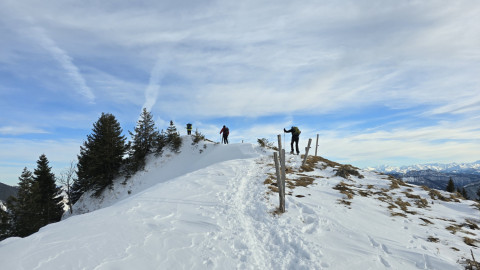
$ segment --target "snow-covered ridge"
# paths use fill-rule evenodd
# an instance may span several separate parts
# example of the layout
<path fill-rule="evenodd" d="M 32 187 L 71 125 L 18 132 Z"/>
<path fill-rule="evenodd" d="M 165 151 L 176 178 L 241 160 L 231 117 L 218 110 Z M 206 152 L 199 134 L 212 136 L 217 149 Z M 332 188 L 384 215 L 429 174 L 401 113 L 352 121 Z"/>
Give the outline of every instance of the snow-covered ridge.
<path fill-rule="evenodd" d="M 25 238 L 10 238 L 0 242 L 0 262 L 3 269 L 253 269 L 463 269 L 459 262 L 470 257 L 470 249 L 479 257 L 477 248 L 467 244 L 478 245 L 478 211 L 474 202 L 453 198 L 450 194 L 408 185 L 387 176 L 364 170 L 357 170 L 364 178 L 351 175 L 345 179 L 337 175 L 339 170 L 356 170 L 351 167 L 337 164 L 318 158 L 309 160 L 309 168 L 301 169 L 302 157 L 294 155 L 287 155 L 287 183 L 286 212 L 279 215 L 275 213 L 278 205 L 278 194 L 275 185 L 272 152 L 249 144 L 193 146 L 185 142 L 180 154 L 165 153 L 162 157 L 149 160 L 146 171 L 132 177 L 132 183 L 115 185 L 113 190 L 96 200 L 83 199 L 85 214 L 78 214 L 60 222 L 46 226 L 37 233 Z"/>
<path fill-rule="evenodd" d="M 85 193 L 74 206 L 73 215 L 86 213 L 106 207 L 116 203 L 155 185 L 163 183 L 180 176 L 184 175 L 220 162 L 237 159 L 241 159 L 257 157 L 259 149 L 251 144 L 223 145 L 208 142 L 204 141 L 194 145 L 191 136 L 182 136 L 183 142 L 182 146 L 178 153 L 172 153 L 167 148 L 159 159 L 152 154 L 148 159 L 144 171 L 138 172 L 129 179 L 122 177 L 114 180 L 114 184 L 111 189 L 107 188 L 99 198 L 95 198 L 91 196 L 92 192 Z M 67 212 L 65 217 L 71 216 Z"/>
<path fill-rule="evenodd" d="M 450 163 L 446 164 L 436 163 L 426 164 L 422 164 L 403 166 L 397 166 L 381 165 L 376 167 L 372 167 L 366 168 L 368 170 L 381 172 L 386 173 L 406 173 L 410 171 L 421 171 L 430 170 L 439 172 L 458 173 L 480 173 L 480 160 L 475 162 L 469 163 Z"/>

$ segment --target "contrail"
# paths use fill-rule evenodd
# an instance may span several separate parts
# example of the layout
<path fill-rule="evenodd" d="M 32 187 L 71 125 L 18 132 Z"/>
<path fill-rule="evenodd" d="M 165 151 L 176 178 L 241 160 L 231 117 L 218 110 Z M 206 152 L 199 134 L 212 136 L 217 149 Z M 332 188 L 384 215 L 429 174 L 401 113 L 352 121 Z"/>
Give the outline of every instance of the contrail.
<path fill-rule="evenodd" d="M 63 50 L 48 36 L 44 29 L 38 26 L 37 25 L 34 18 L 25 13 L 24 10 L 17 6 L 14 1 L 0 2 L 2 12 L 3 11 L 7 11 L 9 15 L 13 20 L 11 21 L 6 21 L 12 28 L 17 29 L 24 27 L 29 33 L 28 37 L 32 37 L 46 50 L 47 50 L 66 72 L 68 76 L 73 82 L 76 87 L 76 91 L 87 99 L 90 103 L 94 103 L 95 97 L 92 90 L 88 87 L 84 78 L 77 67 L 73 63 L 72 58 Z M 19 22 L 14 25 L 13 21 Z"/>
<path fill-rule="evenodd" d="M 160 84 L 164 70 L 164 61 L 162 61 L 162 59 L 157 60 L 157 61 L 150 74 L 149 84 L 146 89 L 145 92 L 145 102 L 143 106 L 143 107 L 147 109 L 147 111 L 151 111 L 152 108 L 155 104 L 157 100 L 160 88 Z"/>
<path fill-rule="evenodd" d="M 65 51 L 58 47 L 56 43 L 50 38 L 48 36 L 42 28 L 38 27 L 32 27 L 33 32 L 40 42 L 43 47 L 51 53 L 54 58 L 62 67 L 67 73 L 77 87 L 77 91 L 83 96 L 87 98 L 90 103 L 94 103 L 95 99 L 93 92 L 87 85 L 85 80 L 81 74 L 78 69 L 73 63 L 72 59 Z"/>

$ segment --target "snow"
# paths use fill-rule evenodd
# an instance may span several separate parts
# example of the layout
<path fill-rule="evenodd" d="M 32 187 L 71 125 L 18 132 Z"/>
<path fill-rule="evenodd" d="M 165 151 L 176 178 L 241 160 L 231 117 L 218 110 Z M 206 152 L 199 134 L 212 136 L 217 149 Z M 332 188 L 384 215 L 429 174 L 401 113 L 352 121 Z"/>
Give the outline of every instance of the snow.
<path fill-rule="evenodd" d="M 470 257 L 470 249 L 478 255 L 478 249 L 463 243 L 463 236 L 478 240 L 478 230 L 463 226 L 454 235 L 447 227 L 471 222 L 478 223 L 478 212 L 472 201 L 443 201 L 430 198 L 428 191 L 414 185 L 391 188 L 392 181 L 374 172 L 360 170 L 363 179 L 352 176 L 348 180 L 335 175 L 335 169 L 318 162 L 312 172 L 300 172 L 301 156 L 287 156 L 288 178 L 293 181 L 302 177 L 314 177 L 313 185 L 287 188 L 286 213 L 278 215 L 274 213 L 278 205 L 278 196 L 265 181 L 274 173 L 272 152 L 249 144 L 222 145 L 209 143 L 192 146 L 185 136 L 185 141 L 180 154 L 166 153 L 161 157 L 150 159 L 145 171 L 133 176 L 123 185 L 121 179 L 99 199 L 84 196 L 74 207 L 74 214 L 57 223 L 46 226 L 37 233 L 25 238 L 10 238 L 0 242 L 0 269 L 463 269 L 458 260 Z M 355 194 L 351 200 L 333 188 L 343 181 Z M 397 208 L 388 209 L 398 198 L 411 204 L 408 214 Z M 414 195 L 427 199 L 428 207 L 416 207 Z M 392 212 L 402 213 L 406 216 L 392 216 Z M 361 191 L 368 192 L 366 196 L 360 195 Z"/>

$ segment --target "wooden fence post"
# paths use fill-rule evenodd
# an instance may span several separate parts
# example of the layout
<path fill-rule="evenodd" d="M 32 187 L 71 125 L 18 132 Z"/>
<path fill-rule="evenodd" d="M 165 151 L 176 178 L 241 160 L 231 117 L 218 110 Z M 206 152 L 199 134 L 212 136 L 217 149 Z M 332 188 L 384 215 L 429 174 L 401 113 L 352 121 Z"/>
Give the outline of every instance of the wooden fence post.
<path fill-rule="evenodd" d="M 308 154 L 312 140 L 311 137 L 308 142 L 308 147 L 307 145 L 306 150 L 304 158 L 302 165 L 303 166 L 305 165 L 308 155 Z"/>
<path fill-rule="evenodd" d="M 281 153 L 282 147 L 281 139 L 281 135 L 280 134 L 276 137 L 278 137 L 278 149 L 279 153 Z"/>
<path fill-rule="evenodd" d="M 286 174 L 285 155 L 285 149 L 282 149 L 280 156 L 281 176 L 281 183 L 280 181 L 281 189 L 280 206 L 280 210 L 283 214 L 285 211 L 285 188 Z"/>
<path fill-rule="evenodd" d="M 279 156 L 277 152 L 274 152 L 274 157 L 276 172 L 277 180 L 277 184 L 279 196 L 279 208 L 280 212 L 284 213 L 285 212 L 284 191 L 283 179 L 282 174 L 280 170 L 281 170 L 279 163 Z"/>
<path fill-rule="evenodd" d="M 317 156 L 318 144 L 319 138 L 319 134 L 317 134 L 316 142 L 315 157 Z"/>

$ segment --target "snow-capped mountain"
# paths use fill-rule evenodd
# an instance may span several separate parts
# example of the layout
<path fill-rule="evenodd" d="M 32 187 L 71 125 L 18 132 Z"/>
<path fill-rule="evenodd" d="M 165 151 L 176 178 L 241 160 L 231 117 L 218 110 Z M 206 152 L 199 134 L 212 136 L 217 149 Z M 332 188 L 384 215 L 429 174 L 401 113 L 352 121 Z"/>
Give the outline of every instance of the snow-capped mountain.
<path fill-rule="evenodd" d="M 387 176 L 322 159 L 310 157 L 306 166 L 301 168 L 302 157 L 294 155 L 287 155 L 286 213 L 278 213 L 278 197 L 272 151 L 249 144 L 235 144 L 225 145 L 205 143 L 192 145 L 185 136 L 180 154 L 165 153 L 162 157 L 149 159 L 145 170 L 125 181 L 121 178 L 99 198 L 93 199 L 86 193 L 74 207 L 74 214 L 57 223 L 46 226 L 36 233 L 26 238 L 8 238 L 0 243 L 0 263 L 3 269 L 297 269 L 464 269 L 462 262 L 471 257 L 471 249 L 478 258 L 479 229 L 478 206 L 475 202 L 456 198 L 451 194 L 407 184 Z"/>
<path fill-rule="evenodd" d="M 425 171 L 429 170 L 438 172 L 453 173 L 461 173 L 476 174 L 480 174 L 480 160 L 475 162 L 469 163 L 450 163 L 446 164 L 436 163 L 426 164 L 422 164 L 403 166 L 396 166 L 382 165 L 375 167 L 370 167 L 366 169 L 369 170 L 385 173 L 399 173 L 404 174 L 410 171 Z"/>
<path fill-rule="evenodd" d="M 461 189 L 465 188 L 468 198 L 473 199 L 478 199 L 477 192 L 480 187 L 480 161 L 469 163 L 459 163 L 439 164 L 439 163 L 404 166 L 400 167 L 390 166 L 385 166 L 385 165 L 372 168 L 368 168 L 367 170 L 381 172 L 390 175 L 392 175 L 406 182 L 429 187 L 441 190 L 445 189 L 450 179 L 452 179 L 456 188 Z"/>

